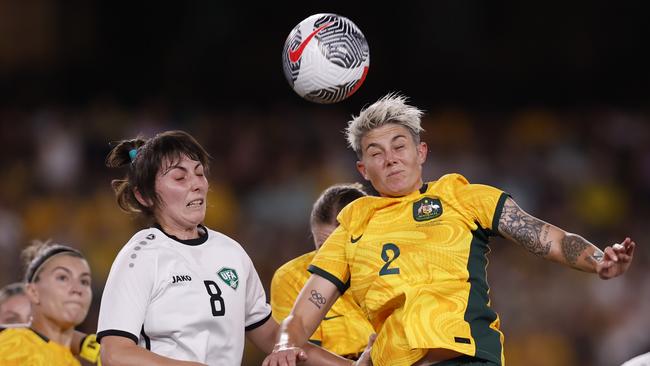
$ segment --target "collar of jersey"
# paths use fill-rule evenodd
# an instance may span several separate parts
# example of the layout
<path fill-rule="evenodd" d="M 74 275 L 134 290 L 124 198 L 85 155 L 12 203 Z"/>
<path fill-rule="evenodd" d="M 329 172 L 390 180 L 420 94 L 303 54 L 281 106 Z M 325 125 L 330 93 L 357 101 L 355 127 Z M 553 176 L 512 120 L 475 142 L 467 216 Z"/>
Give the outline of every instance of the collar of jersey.
<path fill-rule="evenodd" d="M 381 197 L 379 198 L 386 199 L 395 200 L 394 203 L 395 201 L 399 202 L 411 200 L 413 198 L 426 193 L 429 187 L 429 183 L 423 183 L 423 184 L 419 189 L 408 194 L 404 196 L 394 197 Z"/>
<path fill-rule="evenodd" d="M 208 238 L 208 231 L 206 227 L 202 225 L 198 225 L 199 229 L 199 237 L 192 239 L 185 239 L 187 240 L 180 239 L 173 235 L 166 233 L 161 226 L 157 223 L 155 223 L 155 227 L 171 239 L 185 245 L 195 246 L 200 245 L 206 242 Z"/>
<path fill-rule="evenodd" d="M 37 331 L 31 327 L 27 328 L 38 336 L 44 341 L 47 343 L 48 341 L 49 343 L 49 338 L 42 334 Z"/>

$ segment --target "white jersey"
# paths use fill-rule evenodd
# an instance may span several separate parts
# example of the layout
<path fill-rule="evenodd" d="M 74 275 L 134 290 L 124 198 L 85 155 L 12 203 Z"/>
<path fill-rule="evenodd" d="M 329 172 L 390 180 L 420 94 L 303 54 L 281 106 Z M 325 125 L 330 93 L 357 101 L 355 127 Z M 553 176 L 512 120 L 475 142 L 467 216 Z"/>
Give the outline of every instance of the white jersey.
<path fill-rule="evenodd" d="M 241 365 L 244 345 L 245 330 L 251 330 L 263 324 L 270 318 L 271 312 L 263 287 L 250 259 L 242 247 L 235 241 L 220 233 L 205 228 L 207 234 L 197 239 L 183 241 L 167 235 L 156 227 L 138 232 L 120 251 L 113 264 L 102 295 L 97 338 L 101 342 L 101 337 L 115 335 L 130 338 L 139 345 L 157 354 L 173 359 L 200 362 L 212 365 Z"/>

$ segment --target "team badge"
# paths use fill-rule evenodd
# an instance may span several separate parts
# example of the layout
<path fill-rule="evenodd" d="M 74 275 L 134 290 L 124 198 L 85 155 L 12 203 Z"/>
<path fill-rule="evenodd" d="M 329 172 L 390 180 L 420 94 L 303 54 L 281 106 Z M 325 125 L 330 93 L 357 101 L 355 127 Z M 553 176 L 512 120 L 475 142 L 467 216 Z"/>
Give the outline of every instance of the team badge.
<path fill-rule="evenodd" d="M 413 216 L 416 221 L 425 221 L 433 219 L 441 216 L 443 212 L 442 205 L 439 199 L 435 198 L 426 197 L 418 201 L 413 203 Z"/>
<path fill-rule="evenodd" d="M 236 271 L 235 270 L 230 268 L 225 267 L 220 270 L 217 273 L 220 279 L 224 281 L 228 286 L 235 290 L 237 289 L 239 283 L 239 279 Z"/>

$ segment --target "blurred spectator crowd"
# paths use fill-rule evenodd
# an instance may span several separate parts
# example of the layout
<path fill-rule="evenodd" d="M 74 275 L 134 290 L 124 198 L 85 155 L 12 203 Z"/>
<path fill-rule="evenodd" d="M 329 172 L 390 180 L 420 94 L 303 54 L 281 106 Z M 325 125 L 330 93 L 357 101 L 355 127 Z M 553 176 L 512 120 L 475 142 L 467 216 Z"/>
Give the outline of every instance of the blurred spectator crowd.
<path fill-rule="evenodd" d="M 166 129 L 182 129 L 194 135 L 213 157 L 206 224 L 237 239 L 251 256 L 267 290 L 274 270 L 289 259 L 313 249 L 307 223 L 312 201 L 331 183 L 359 181 L 354 154 L 346 147 L 343 132 L 350 113 L 333 106 L 242 108 L 225 111 L 206 108 L 176 111 L 154 101 L 135 107 L 126 107 L 107 100 L 98 100 L 84 107 L 51 106 L 34 110 L 0 107 L 0 285 L 20 280 L 19 252 L 33 239 L 51 239 L 82 249 L 93 268 L 94 303 L 83 330 L 94 332 L 103 284 L 118 249 L 144 224 L 119 210 L 109 184 L 125 172 L 107 169 L 103 163 L 111 142 L 140 135 L 147 137 Z M 506 338 L 506 355 L 510 365 L 614 365 L 650 349 L 650 252 L 645 234 L 650 218 L 650 110 L 608 108 L 603 106 L 565 109 L 526 108 L 504 111 L 437 107 L 427 111 L 423 124 L 430 151 L 424 176 L 431 181 L 448 172 L 460 172 L 472 182 L 492 185 L 507 190 L 526 211 L 566 230 L 580 234 L 601 248 L 630 236 L 637 242 L 636 258 L 628 274 L 609 282 L 537 258 L 502 238 L 493 238 L 488 271 L 493 306 L 500 315 Z M 258 351 L 248 349 L 245 358 L 252 365 L 260 358 Z"/>

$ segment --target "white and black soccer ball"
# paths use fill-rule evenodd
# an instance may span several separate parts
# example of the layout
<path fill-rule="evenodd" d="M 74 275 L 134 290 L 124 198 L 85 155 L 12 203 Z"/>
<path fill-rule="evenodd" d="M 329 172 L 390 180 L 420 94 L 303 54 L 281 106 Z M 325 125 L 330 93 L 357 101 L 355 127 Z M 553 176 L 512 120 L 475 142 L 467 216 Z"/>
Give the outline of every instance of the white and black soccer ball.
<path fill-rule="evenodd" d="M 369 66 L 369 48 L 366 39 L 361 31 L 353 22 L 346 18 L 335 14 L 315 14 L 301 21 L 290 33 L 285 42 L 282 56 L 284 73 L 289 83 L 297 94 L 310 101 L 327 104 L 342 101 L 356 92 L 365 80 Z"/>

